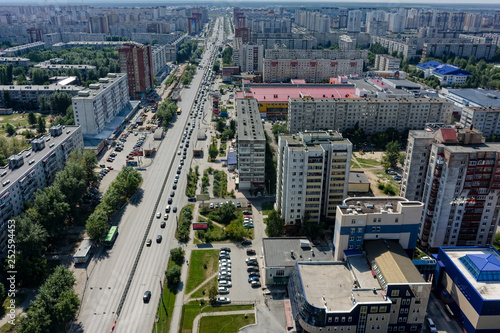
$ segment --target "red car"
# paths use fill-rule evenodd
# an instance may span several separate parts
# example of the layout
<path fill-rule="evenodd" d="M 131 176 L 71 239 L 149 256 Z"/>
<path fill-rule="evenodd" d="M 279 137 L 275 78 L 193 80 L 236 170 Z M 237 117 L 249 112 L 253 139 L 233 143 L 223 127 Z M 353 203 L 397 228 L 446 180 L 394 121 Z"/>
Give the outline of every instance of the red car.
<path fill-rule="evenodd" d="M 106 167 L 110 170 L 111 170 L 115 169 L 111 166 L 108 166 Z"/>
<path fill-rule="evenodd" d="M 114 159 L 110 157 L 106 160 L 109 162 L 113 162 L 114 160 Z"/>
<path fill-rule="evenodd" d="M 251 202 L 249 201 L 247 201 L 247 207 L 251 207 Z"/>

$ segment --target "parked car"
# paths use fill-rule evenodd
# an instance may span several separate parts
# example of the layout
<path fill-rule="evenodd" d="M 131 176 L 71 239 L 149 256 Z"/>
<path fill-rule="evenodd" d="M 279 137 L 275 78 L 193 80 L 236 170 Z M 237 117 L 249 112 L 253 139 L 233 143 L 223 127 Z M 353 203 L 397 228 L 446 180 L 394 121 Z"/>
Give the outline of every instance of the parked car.
<path fill-rule="evenodd" d="M 251 283 L 251 287 L 254 288 L 261 287 L 261 285 L 260 281 L 252 281 Z"/>
<path fill-rule="evenodd" d="M 227 297 L 218 297 L 217 299 L 216 297 L 216 302 L 220 304 L 227 304 L 231 303 L 231 299 Z"/>
<path fill-rule="evenodd" d="M 231 281 L 223 280 L 219 281 L 218 282 L 218 286 L 221 287 L 221 286 L 228 287 L 232 287 L 232 285 Z"/>
<path fill-rule="evenodd" d="M 236 204 L 239 209 L 241 206 L 241 202 L 238 201 Z"/>
<path fill-rule="evenodd" d="M 221 281 L 219 280 L 224 280 L 231 281 L 231 276 L 219 273 L 218 280 Z"/>
<path fill-rule="evenodd" d="M 251 283 L 253 281 L 258 281 L 259 279 L 260 278 L 256 276 L 252 276 L 248 278 L 248 283 Z"/>
<path fill-rule="evenodd" d="M 249 201 L 247 201 L 247 207 L 251 207 L 251 202 Z"/>
<path fill-rule="evenodd" d="M 399 176 L 395 176 L 393 179 L 397 181 L 400 181 L 402 178 Z"/>
<path fill-rule="evenodd" d="M 225 267 L 221 267 L 219 270 L 219 274 L 231 276 L 231 270 L 229 266 L 229 268 Z"/>
<path fill-rule="evenodd" d="M 219 294 L 227 294 L 229 293 L 229 289 L 226 287 L 219 287 L 218 290 Z"/>
<path fill-rule="evenodd" d="M 231 260 L 229 259 L 221 259 L 220 261 L 219 259 L 219 264 L 225 263 L 230 264 L 231 264 Z"/>
<path fill-rule="evenodd" d="M 253 272 L 258 272 L 259 270 L 258 266 L 249 266 L 248 265 L 247 270 L 248 273 Z"/>
<path fill-rule="evenodd" d="M 245 260 L 248 265 L 250 262 L 257 262 L 257 258 L 255 257 L 250 257 Z"/>
<path fill-rule="evenodd" d="M 260 277 L 260 273 L 258 272 L 248 272 L 250 278 L 251 277 Z"/>
<path fill-rule="evenodd" d="M 257 252 L 253 249 L 247 249 L 246 252 L 247 255 L 255 255 L 256 253 Z"/>
<path fill-rule="evenodd" d="M 210 209 L 214 209 L 214 203 L 210 203 L 209 207 Z"/>
<path fill-rule="evenodd" d="M 220 250 L 222 251 L 231 252 L 231 249 L 227 247 L 222 247 Z"/>
<path fill-rule="evenodd" d="M 245 246 L 250 245 L 252 245 L 252 241 L 250 240 L 243 240 L 241 243 L 241 245 Z"/>

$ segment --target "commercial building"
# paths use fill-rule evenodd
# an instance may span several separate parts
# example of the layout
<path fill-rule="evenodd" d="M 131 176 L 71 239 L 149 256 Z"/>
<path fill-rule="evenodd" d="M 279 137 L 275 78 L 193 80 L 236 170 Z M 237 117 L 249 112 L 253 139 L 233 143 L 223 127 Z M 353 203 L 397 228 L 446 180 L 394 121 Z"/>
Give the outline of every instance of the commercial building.
<path fill-rule="evenodd" d="M 380 239 L 388 240 L 390 239 L 398 241 L 401 246 L 409 256 L 413 257 L 413 252 L 416 245 L 421 213 L 423 208 L 423 203 L 416 201 L 410 201 L 404 198 L 398 197 L 357 197 L 344 200 L 342 205 L 337 206 L 336 220 L 333 239 L 334 255 L 334 260 L 339 261 L 345 259 L 346 255 L 351 250 L 357 250 L 364 251 L 364 241 Z"/>
<path fill-rule="evenodd" d="M 496 45 L 489 43 L 486 44 L 482 43 L 472 43 L 469 41 L 465 41 L 460 43 L 441 43 L 437 42 L 433 43 L 425 43 L 423 47 L 422 54 L 422 58 L 431 57 L 441 57 L 444 53 L 449 54 L 453 54 L 458 57 L 467 58 L 473 56 L 477 59 L 491 60 L 495 53 Z"/>
<path fill-rule="evenodd" d="M 469 106 L 474 107 L 486 107 L 490 106 L 495 107 L 500 107 L 500 93 L 494 90 L 482 89 L 453 89 L 443 88 L 441 91 L 447 99 L 453 102 L 456 106 L 461 107 Z"/>
<path fill-rule="evenodd" d="M 337 207 L 347 195 L 352 145 L 348 140 L 343 138 L 340 133 L 331 131 L 314 131 L 312 132 L 304 132 L 292 135 L 280 135 L 278 141 L 278 151 L 276 197 L 275 208 L 285 220 L 286 225 L 300 225 L 303 221 L 305 214 L 309 215 L 308 223 L 319 223 L 321 218 L 334 219 Z"/>
<path fill-rule="evenodd" d="M 500 106 L 476 107 L 465 107 L 462 109 L 460 121 L 464 128 L 473 128 L 478 130 L 482 132 L 485 137 L 490 137 L 493 135 L 497 136 L 500 135 Z"/>
<path fill-rule="evenodd" d="M 426 131 L 410 131 L 400 193 L 406 196 L 413 196 L 410 189 L 422 190 L 422 201 L 424 205 L 424 211 L 420 219 L 419 242 L 421 246 L 435 252 L 440 246 L 458 246 L 491 245 L 494 233 L 498 224 L 498 215 L 494 209 L 500 204 L 500 200 L 497 194 L 500 189 L 500 183 L 496 174 L 500 173 L 500 143 L 485 143 L 481 131 L 466 129 L 440 128 L 433 133 Z M 419 179 L 426 179 L 422 183 Z"/>
<path fill-rule="evenodd" d="M 5 99 L 6 97 L 17 103 L 21 103 L 32 108 L 37 108 L 39 104 L 38 98 L 42 95 L 47 96 L 47 97 L 56 92 L 66 92 L 72 95 L 76 95 L 82 88 L 82 87 L 54 84 L 48 85 L 0 85 L 0 105 L 5 107 L 6 103 Z"/>
<path fill-rule="evenodd" d="M 458 318 L 464 332 L 473 333 L 488 333 L 498 331 L 498 323 L 500 319 L 500 253 L 491 247 L 468 247 L 446 247 L 438 249 L 437 258 L 439 263 L 436 267 L 435 277 L 433 282 L 436 294 L 439 294 L 445 303 Z"/>
<path fill-rule="evenodd" d="M 432 75 L 438 78 L 441 84 L 450 86 L 454 84 L 462 84 L 466 83 L 468 77 L 473 75 L 472 74 L 453 65 L 448 65 L 433 61 L 428 62 L 417 65 L 417 68 L 424 71 L 424 78 Z"/>
<path fill-rule="evenodd" d="M 401 61 L 399 58 L 393 57 L 389 55 L 381 54 L 377 54 L 375 60 L 375 65 L 374 67 L 381 71 L 395 71 L 399 70 L 400 65 Z"/>
<path fill-rule="evenodd" d="M 137 99 L 143 97 L 155 85 L 153 80 L 154 76 L 153 59 L 151 50 L 151 46 L 147 46 L 135 43 L 125 43 L 119 49 L 119 55 L 120 71 L 127 74 L 130 97 Z"/>
<path fill-rule="evenodd" d="M 287 285 L 291 272 L 295 269 L 297 262 L 303 261 L 322 262 L 333 262 L 333 257 L 329 247 L 319 247 L 312 245 L 306 237 L 287 237 L 285 238 L 262 238 L 263 260 L 263 272 L 262 276 L 264 284 L 269 285 Z"/>
<path fill-rule="evenodd" d="M 426 123 L 448 123 L 452 113 L 452 103 L 439 98 L 305 98 L 290 98 L 288 106 L 288 117 L 287 127 L 290 133 L 334 128 L 342 132 L 357 125 L 364 130 L 366 134 L 373 134 L 377 132 L 382 132 L 391 127 L 401 132 L 407 129 L 423 129 Z"/>
<path fill-rule="evenodd" d="M 50 128 L 50 135 L 45 135 L 32 141 L 31 148 L 24 150 L 18 154 L 10 156 L 7 165 L 0 168 L 0 176 L 3 187 L 0 191 L 0 257 L 4 257 L 7 255 L 8 225 L 8 220 L 15 216 L 20 216 L 25 207 L 25 202 L 31 202 L 34 198 L 34 194 L 36 190 L 50 185 L 54 179 L 56 172 L 62 169 L 72 150 L 83 149 L 83 140 L 80 126 L 55 126 Z"/>
<path fill-rule="evenodd" d="M 129 104 L 129 94 L 127 80 L 127 75 L 123 73 L 109 73 L 107 77 L 99 79 L 99 83 L 91 84 L 88 89 L 79 91 L 77 96 L 73 97 L 72 101 L 75 123 L 81 126 L 82 130 L 82 134 L 99 134 L 111 120 Z"/>
<path fill-rule="evenodd" d="M 334 50 L 299 50 L 277 49 L 266 49 L 263 61 L 263 82 L 278 82 L 287 81 L 291 79 L 303 79 L 309 82 L 321 82 L 340 75 L 361 75 L 363 72 L 363 63 L 367 56 L 367 50 L 361 50 L 342 51 Z"/>
<path fill-rule="evenodd" d="M 237 128 L 237 154 L 238 164 L 239 190 L 258 189 L 265 189 L 265 149 L 266 141 L 257 103 L 256 99 L 236 99 L 236 109 L 238 121 Z"/>
<path fill-rule="evenodd" d="M 426 283 L 397 241 L 375 240 L 366 243 L 366 255 L 358 254 L 349 255 L 344 262 L 320 262 L 298 261 L 289 279 L 288 288 L 293 316 L 301 328 L 308 332 L 403 332 L 417 332 L 422 330 L 431 287 L 431 283 Z"/>

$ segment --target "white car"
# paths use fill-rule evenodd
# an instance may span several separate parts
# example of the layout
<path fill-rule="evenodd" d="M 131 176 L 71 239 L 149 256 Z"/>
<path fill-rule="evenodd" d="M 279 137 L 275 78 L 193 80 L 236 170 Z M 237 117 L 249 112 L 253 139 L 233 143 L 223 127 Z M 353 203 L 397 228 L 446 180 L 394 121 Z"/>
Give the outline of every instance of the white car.
<path fill-rule="evenodd" d="M 214 203 L 210 203 L 209 208 L 212 209 L 214 208 Z"/>
<path fill-rule="evenodd" d="M 231 264 L 231 260 L 229 259 L 221 259 L 220 261 L 219 259 L 219 264 L 225 263 L 230 264 Z"/>
<path fill-rule="evenodd" d="M 181 155 L 181 150 L 179 150 L 177 154 L 177 155 Z"/>
<path fill-rule="evenodd" d="M 232 287 L 232 285 L 231 281 L 221 280 L 219 281 L 218 282 L 218 286 L 221 287 Z"/>
<path fill-rule="evenodd" d="M 157 218 L 161 218 L 161 212 L 157 212 L 156 217 Z"/>
<path fill-rule="evenodd" d="M 231 267 L 231 263 L 228 263 L 224 262 L 219 264 L 219 268 L 225 268 L 229 267 L 229 268 Z"/>
<path fill-rule="evenodd" d="M 217 303 L 223 304 L 227 304 L 231 303 L 231 299 L 227 297 L 218 297 L 216 300 Z"/>
<path fill-rule="evenodd" d="M 231 274 L 231 270 L 229 269 L 230 270 L 226 269 L 223 269 L 219 271 L 219 275 L 233 276 Z"/>
<path fill-rule="evenodd" d="M 218 290 L 219 294 L 227 294 L 229 293 L 229 289 L 226 287 L 219 287 Z"/>

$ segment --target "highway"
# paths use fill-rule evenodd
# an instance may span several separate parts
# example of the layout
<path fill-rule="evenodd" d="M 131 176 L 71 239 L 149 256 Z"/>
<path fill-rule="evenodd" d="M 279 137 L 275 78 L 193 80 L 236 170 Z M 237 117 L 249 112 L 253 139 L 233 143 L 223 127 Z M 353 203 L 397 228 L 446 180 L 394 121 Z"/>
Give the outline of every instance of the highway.
<path fill-rule="evenodd" d="M 186 175 L 188 171 L 196 138 L 196 127 L 192 134 L 186 160 L 173 199 L 172 207 L 178 207 L 177 213 L 170 212 L 166 228 L 162 229 L 160 225 L 174 183 L 174 179 L 181 156 L 177 154 L 182 135 L 188 122 L 190 112 L 205 70 L 211 70 L 211 65 L 206 66 L 212 56 L 215 46 L 208 43 L 201 62 L 206 68 L 197 71 L 190 85 L 181 92 L 181 100 L 178 104 L 184 112 L 169 127 L 152 164 L 143 173 L 143 182 L 139 191 L 124 210 L 122 216 L 118 218 L 119 234 L 113 247 L 94 256 L 93 261 L 88 268 L 88 280 L 79 316 L 71 332 L 148 332 L 152 331 L 160 298 L 161 288 L 164 282 L 170 249 L 179 246 L 175 237 L 176 221 L 181 209 L 187 202 L 185 191 Z M 222 20 L 218 17 L 213 34 L 221 39 L 223 31 Z M 153 294 L 149 303 L 144 303 L 142 298 L 146 290 L 150 290 Z M 152 239 L 153 243 L 149 248 L 145 243 L 146 239 Z M 162 235 L 163 239 L 161 243 L 156 242 L 157 235 Z M 156 212 L 161 212 L 162 218 L 156 219 Z M 206 107 L 205 113 L 212 111 Z"/>

